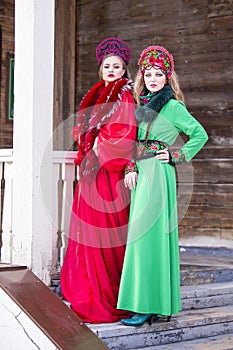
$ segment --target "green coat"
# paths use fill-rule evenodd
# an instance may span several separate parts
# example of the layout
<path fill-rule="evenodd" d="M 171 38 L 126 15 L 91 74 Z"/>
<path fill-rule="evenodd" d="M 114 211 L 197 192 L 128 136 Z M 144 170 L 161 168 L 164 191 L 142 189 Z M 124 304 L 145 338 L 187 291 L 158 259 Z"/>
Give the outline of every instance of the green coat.
<path fill-rule="evenodd" d="M 163 163 L 155 158 L 149 158 L 137 162 L 138 172 L 138 180 L 136 189 L 132 191 L 128 238 L 119 293 L 118 308 L 140 313 L 152 313 L 162 315 L 171 315 L 177 313 L 181 309 L 180 298 L 180 271 L 178 237 L 177 203 L 176 192 L 176 179 L 175 168 L 167 163 Z M 151 125 L 148 139 L 163 141 L 170 147 L 174 144 L 180 132 L 184 132 L 190 138 L 181 148 L 187 162 L 194 157 L 207 141 L 208 137 L 204 129 L 200 124 L 187 110 L 182 102 L 171 99 L 162 109 Z M 144 140 L 148 123 L 142 122 L 139 127 L 138 134 L 138 140 Z"/>

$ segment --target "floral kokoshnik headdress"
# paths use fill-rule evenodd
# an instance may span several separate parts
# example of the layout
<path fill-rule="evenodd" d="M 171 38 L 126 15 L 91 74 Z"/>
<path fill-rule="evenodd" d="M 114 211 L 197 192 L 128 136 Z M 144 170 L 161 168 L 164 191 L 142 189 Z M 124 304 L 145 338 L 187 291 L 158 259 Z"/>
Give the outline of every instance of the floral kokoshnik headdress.
<path fill-rule="evenodd" d="M 143 74 L 145 70 L 149 70 L 153 67 L 161 69 L 166 75 L 169 80 L 174 70 L 174 61 L 173 57 L 164 47 L 158 46 L 150 46 L 143 50 L 138 61 L 138 65 L 140 69 L 140 70 Z"/>

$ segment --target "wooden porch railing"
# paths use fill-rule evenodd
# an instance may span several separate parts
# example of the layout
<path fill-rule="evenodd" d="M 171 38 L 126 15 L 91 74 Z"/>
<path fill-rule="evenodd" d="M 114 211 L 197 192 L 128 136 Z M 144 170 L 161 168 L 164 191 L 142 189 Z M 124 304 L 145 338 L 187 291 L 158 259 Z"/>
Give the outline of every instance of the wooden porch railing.
<path fill-rule="evenodd" d="M 70 151 L 71 152 L 57 151 L 53 151 L 53 181 L 54 185 L 53 196 L 53 214 L 54 226 L 56 230 L 53 235 L 53 252 L 52 275 L 59 273 L 62 266 L 67 245 L 67 239 L 69 231 L 69 226 L 71 209 L 73 200 L 73 195 L 76 183 L 77 183 L 77 175 L 76 168 L 73 161 L 76 152 Z"/>
<path fill-rule="evenodd" d="M 63 262 L 67 244 L 67 238 L 69 230 L 69 222 L 74 190 L 77 181 L 76 174 L 76 169 L 73 160 L 76 152 L 54 151 L 53 154 L 53 186 L 52 190 L 53 202 L 53 212 L 49 214 L 52 216 L 54 230 L 53 233 L 51 274 L 55 275 L 59 273 Z M 13 247 L 12 240 L 13 239 L 12 224 L 13 182 L 13 149 L 2 149 L 0 152 L 0 172 L 1 190 L 0 213 L 0 261 L 7 263 L 12 263 L 12 251 Z"/>

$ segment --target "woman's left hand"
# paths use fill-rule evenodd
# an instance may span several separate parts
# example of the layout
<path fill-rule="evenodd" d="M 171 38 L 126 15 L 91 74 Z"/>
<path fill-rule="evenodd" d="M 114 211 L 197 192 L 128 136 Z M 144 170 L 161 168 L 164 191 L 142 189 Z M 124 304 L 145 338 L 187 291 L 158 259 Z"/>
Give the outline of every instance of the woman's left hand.
<path fill-rule="evenodd" d="M 165 149 L 157 151 L 157 154 L 155 158 L 159 160 L 163 163 L 169 163 L 170 153 L 169 155 L 169 151 L 166 147 Z"/>

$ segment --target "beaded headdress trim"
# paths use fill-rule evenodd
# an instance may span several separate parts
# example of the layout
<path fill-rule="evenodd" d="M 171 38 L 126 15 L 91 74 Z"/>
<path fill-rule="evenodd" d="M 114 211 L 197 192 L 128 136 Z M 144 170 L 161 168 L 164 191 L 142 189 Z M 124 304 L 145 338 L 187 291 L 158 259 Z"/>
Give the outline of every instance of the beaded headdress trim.
<path fill-rule="evenodd" d="M 126 64 L 128 64 L 130 60 L 130 49 L 127 43 L 126 43 L 122 40 L 118 38 L 110 37 L 111 38 L 104 39 L 96 48 L 96 57 L 99 65 L 101 65 L 101 64 L 103 60 L 106 55 L 113 54 L 120 57 Z"/>
<path fill-rule="evenodd" d="M 150 46 L 145 49 L 142 52 L 138 61 L 138 65 L 142 73 L 146 70 L 150 69 L 154 67 L 161 69 L 166 75 L 168 79 L 170 78 L 174 70 L 174 61 L 173 57 L 164 47 L 158 46 Z"/>

